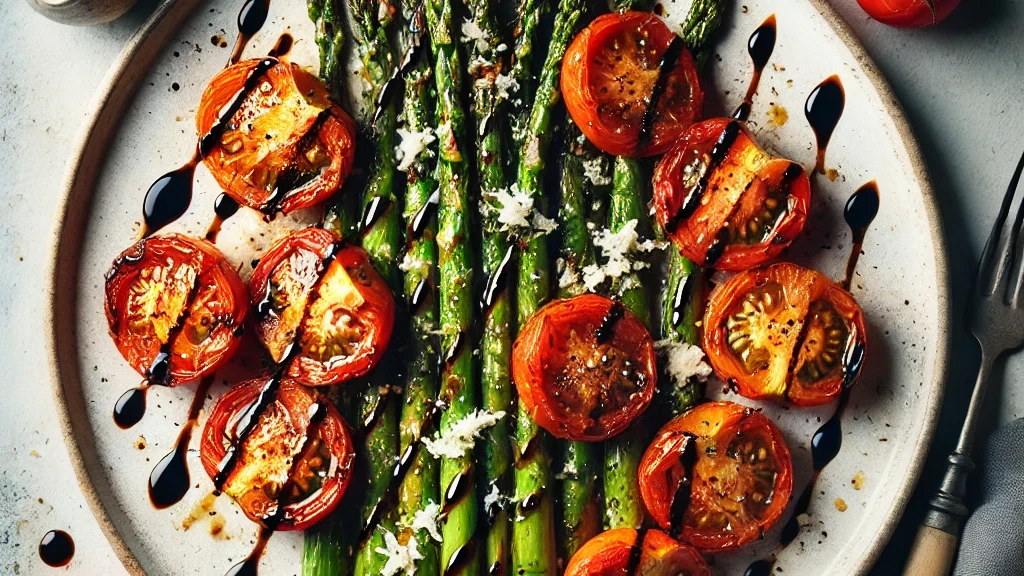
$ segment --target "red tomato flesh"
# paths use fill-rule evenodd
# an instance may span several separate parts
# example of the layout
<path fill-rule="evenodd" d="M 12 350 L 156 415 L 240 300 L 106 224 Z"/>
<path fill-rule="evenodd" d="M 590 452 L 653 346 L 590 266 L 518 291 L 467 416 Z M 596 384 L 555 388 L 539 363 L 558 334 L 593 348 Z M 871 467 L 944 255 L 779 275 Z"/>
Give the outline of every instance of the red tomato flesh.
<path fill-rule="evenodd" d="M 602 532 L 587 542 L 573 555 L 566 568 L 564 576 L 630 576 L 634 574 L 676 576 L 711 576 L 711 571 L 698 552 L 690 546 L 679 542 L 658 530 L 645 531 L 642 541 L 638 542 L 640 535 L 636 529 L 620 528 Z M 640 557 L 636 557 L 638 546 Z"/>

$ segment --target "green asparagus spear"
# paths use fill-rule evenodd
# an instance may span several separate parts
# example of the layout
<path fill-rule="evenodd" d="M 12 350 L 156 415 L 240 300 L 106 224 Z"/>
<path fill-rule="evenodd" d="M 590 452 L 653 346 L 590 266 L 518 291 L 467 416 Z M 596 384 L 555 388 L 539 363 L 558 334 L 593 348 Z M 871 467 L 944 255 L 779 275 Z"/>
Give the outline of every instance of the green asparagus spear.
<path fill-rule="evenodd" d="M 400 423 L 400 444 L 404 450 L 419 438 L 421 427 L 438 393 L 437 359 L 439 352 L 435 336 L 438 325 L 437 287 L 434 266 L 437 262 L 436 225 L 437 186 L 432 174 L 436 165 L 436 151 L 429 147 L 411 161 L 406 172 L 405 217 L 407 234 L 406 253 L 402 267 L 410 317 L 410 337 L 405 353 L 408 370 Z M 404 77 L 403 118 L 404 129 L 411 133 L 424 133 L 434 127 L 435 92 L 425 34 L 425 13 L 421 9 L 406 15 L 408 32 L 403 42 L 413 60 Z M 417 513 L 432 504 L 440 505 L 439 468 L 437 460 L 420 448 L 409 473 L 405 475 L 398 492 L 399 523 L 404 527 L 412 526 Z M 422 559 L 417 562 L 417 574 L 424 576 L 440 575 L 440 546 L 427 529 L 422 528 L 415 534 Z"/>
<path fill-rule="evenodd" d="M 607 441 L 605 447 L 604 483 L 605 503 L 605 528 L 610 529 L 623 527 L 638 528 L 642 525 L 644 516 L 637 480 L 639 462 L 645 449 L 646 431 L 641 421 L 637 421 L 623 433 Z M 641 238 L 649 234 L 649 220 L 647 212 L 647 180 L 642 164 L 636 159 L 620 157 L 615 160 L 613 182 L 609 211 L 609 229 L 613 232 L 618 232 L 626 225 L 634 223 Z M 633 272 L 620 278 L 613 290 L 626 307 L 649 326 L 650 322 L 650 310 L 648 296 L 637 273 Z"/>
<path fill-rule="evenodd" d="M 426 11 L 434 62 L 434 72 L 438 95 L 437 112 L 439 151 L 437 174 L 440 195 L 438 244 L 440 281 L 440 315 L 444 355 L 441 397 L 448 405 L 441 418 L 440 428 L 443 435 L 476 408 L 477 383 L 473 363 L 472 347 L 469 341 L 473 311 L 473 273 L 470 199 L 468 190 L 469 162 L 463 143 L 468 128 L 463 107 L 463 71 L 456 39 L 458 33 L 454 23 L 452 0 L 426 0 Z M 441 565 L 447 573 L 477 574 L 481 572 L 475 538 L 478 510 L 472 456 L 466 453 L 461 458 L 444 458 L 441 463 L 441 486 L 444 490 Z"/>
<path fill-rule="evenodd" d="M 544 437 L 535 423 L 521 405 L 518 410 L 516 436 L 518 456 L 515 473 L 515 498 L 518 508 L 513 526 L 513 573 L 520 575 L 553 574 L 556 569 L 555 537 L 552 499 L 544 493 L 551 488 L 551 468 Z M 541 70 L 536 97 L 532 107 L 518 159 L 517 184 L 519 191 L 533 198 L 535 207 L 543 211 L 544 196 L 542 186 L 543 171 L 552 130 L 551 119 L 555 106 L 560 102 L 559 77 L 563 55 L 573 37 L 585 7 L 584 0 L 561 0 L 556 14 L 553 33 L 547 56 Z M 520 327 L 550 296 L 550 269 L 546 237 L 534 235 L 526 240 L 520 255 L 517 297 L 518 303 L 518 320 Z"/>
<path fill-rule="evenodd" d="M 497 216 L 501 207 L 497 194 L 507 186 L 505 163 L 506 157 L 501 129 L 508 124 L 503 121 L 507 108 L 504 101 L 516 87 L 509 79 L 507 49 L 495 23 L 494 4 L 489 0 L 468 0 L 467 6 L 469 13 L 468 25 L 476 26 L 476 37 L 463 36 L 472 82 L 474 132 L 476 136 L 476 157 L 482 207 L 482 270 L 487 280 L 483 300 L 483 329 L 480 346 L 482 353 L 481 380 L 482 406 L 490 412 L 514 413 L 510 368 L 511 352 L 511 307 L 508 278 L 511 273 L 509 233 L 502 228 Z M 483 512 L 487 520 L 481 528 L 486 540 L 482 562 L 492 572 L 508 568 L 511 545 L 511 523 L 504 501 L 511 490 L 511 418 L 504 418 L 484 432 L 483 468 L 481 477 L 481 492 L 487 495 Z"/>
<path fill-rule="evenodd" d="M 349 6 L 353 21 L 353 34 L 368 82 L 363 95 L 363 125 L 371 128 L 377 154 L 363 197 L 361 240 L 375 268 L 398 295 L 403 288 L 397 260 L 402 244 L 401 212 L 395 190 L 396 168 L 394 152 L 397 116 L 395 102 L 383 102 L 378 112 L 378 99 L 396 64 L 388 38 L 388 28 L 395 10 L 385 0 L 350 0 Z M 387 491 L 398 450 L 398 403 L 391 398 L 397 388 L 398 373 L 395 359 L 385 358 L 371 376 L 370 387 L 361 395 L 361 418 L 364 442 L 363 454 L 367 483 L 362 509 L 364 522 Z M 383 530 L 394 532 L 397 514 L 390 509 L 381 520 L 379 527 L 356 549 L 355 574 L 373 576 L 380 574 L 387 558 L 376 550 L 384 547 Z"/>
<path fill-rule="evenodd" d="M 509 100 L 511 105 L 510 109 L 511 131 L 515 148 L 520 149 L 527 134 L 529 113 L 533 104 L 532 98 L 536 91 L 537 82 L 533 74 L 534 47 L 540 22 L 549 5 L 548 0 L 520 0 L 517 12 L 519 17 L 515 31 L 515 49 L 513 57 L 511 74 L 514 81 Z M 512 157 L 513 164 L 519 159 Z"/>
<path fill-rule="evenodd" d="M 583 150 L 582 135 L 571 119 L 567 119 L 566 136 L 566 154 L 563 159 L 561 183 L 562 196 L 559 217 L 562 234 L 562 247 L 559 262 L 559 296 L 565 298 L 584 293 L 581 277 L 583 268 L 594 263 L 595 255 L 591 234 L 587 226 L 588 200 L 592 203 L 599 200 L 604 190 L 586 179 L 583 161 L 590 160 L 592 155 Z M 563 444 L 563 468 L 561 474 L 561 514 L 559 556 L 568 561 L 580 546 L 599 532 L 601 525 L 602 508 L 599 496 L 599 479 L 601 475 L 601 446 L 596 443 L 568 441 Z"/>
<path fill-rule="evenodd" d="M 342 576 L 352 572 L 352 552 L 359 518 L 352 505 L 355 501 L 355 494 L 347 494 L 342 503 L 331 516 L 305 532 L 301 576 Z M 334 0 L 308 0 L 309 16 L 316 26 L 315 40 L 320 50 L 320 77 L 336 100 L 340 92 L 341 62 L 340 54 L 344 41 L 344 28 L 339 15 L 335 10 Z M 353 238 L 355 223 L 358 217 L 354 202 L 350 201 L 331 213 L 331 220 L 324 225 L 344 238 Z M 349 407 L 354 403 L 344 401 L 338 387 L 327 392 L 329 398 L 338 406 L 346 420 L 351 422 L 355 412 Z"/>

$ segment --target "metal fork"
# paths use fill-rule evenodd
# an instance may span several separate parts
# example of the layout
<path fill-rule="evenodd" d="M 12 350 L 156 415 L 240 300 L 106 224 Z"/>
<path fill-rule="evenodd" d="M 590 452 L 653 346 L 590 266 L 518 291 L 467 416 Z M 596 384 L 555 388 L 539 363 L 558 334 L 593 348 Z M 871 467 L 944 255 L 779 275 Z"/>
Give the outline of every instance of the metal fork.
<path fill-rule="evenodd" d="M 981 360 L 976 383 L 956 449 L 949 457 L 947 470 L 914 542 L 904 576 L 932 576 L 949 574 L 957 548 L 962 521 L 970 514 L 963 501 L 968 476 L 975 466 L 971 457 L 972 449 L 989 378 L 995 361 L 1006 352 L 1024 346 L 1024 240 L 1021 236 L 1021 227 L 1024 222 L 1024 199 L 1020 204 L 1011 223 L 1007 226 L 1007 218 L 1018 190 L 1024 168 L 1024 155 L 1017 166 L 982 256 L 968 311 L 969 327 L 981 347 Z"/>

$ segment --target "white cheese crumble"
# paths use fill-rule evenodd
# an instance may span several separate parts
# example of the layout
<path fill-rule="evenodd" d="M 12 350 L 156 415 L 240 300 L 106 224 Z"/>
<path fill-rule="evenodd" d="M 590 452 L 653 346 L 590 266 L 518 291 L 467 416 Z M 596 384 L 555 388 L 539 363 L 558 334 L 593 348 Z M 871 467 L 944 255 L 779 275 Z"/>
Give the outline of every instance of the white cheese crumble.
<path fill-rule="evenodd" d="M 554 231 L 557 227 L 557 223 L 553 220 L 544 216 L 538 212 L 533 212 L 533 228 L 541 234 L 548 234 Z"/>
<path fill-rule="evenodd" d="M 527 219 L 533 209 L 534 199 L 527 194 L 519 190 L 517 185 L 513 184 L 509 191 L 497 189 L 494 194 L 495 198 L 500 205 L 497 218 L 505 230 L 516 227 L 527 228 L 531 225 Z"/>
<path fill-rule="evenodd" d="M 638 241 L 639 237 L 636 231 L 637 219 L 626 222 L 616 233 L 608 229 L 595 230 L 591 229 L 594 245 L 601 249 L 601 255 L 605 262 L 603 265 L 591 264 L 582 269 L 584 286 L 589 290 L 594 290 L 607 279 L 618 279 L 632 271 L 648 268 L 650 264 L 631 255 L 636 252 L 650 252 L 657 249 L 663 249 L 668 243 L 652 240 Z"/>
<path fill-rule="evenodd" d="M 492 414 L 481 409 L 477 410 L 458 421 L 444 435 L 435 435 L 435 438 L 424 438 L 423 443 L 427 450 L 434 456 L 438 458 L 460 458 L 473 448 L 475 441 L 484 429 L 492 426 L 505 416 L 505 411 L 500 411 Z"/>
<path fill-rule="evenodd" d="M 402 261 L 399 265 L 400 270 L 404 272 L 413 272 L 421 276 L 425 276 L 429 275 L 432 262 L 417 255 L 407 252 L 404 256 Z"/>
<path fill-rule="evenodd" d="M 681 342 L 665 339 L 655 343 L 656 350 L 665 358 L 665 369 L 671 380 L 678 384 L 682 384 L 694 378 L 700 381 L 706 381 L 713 371 L 709 364 L 705 360 L 704 351 L 699 347 L 685 342 Z"/>
<path fill-rule="evenodd" d="M 418 550 L 418 544 L 414 536 L 410 536 L 406 546 L 401 545 L 394 534 L 387 530 L 383 530 L 385 548 L 376 548 L 376 552 L 387 557 L 387 561 L 381 572 L 382 576 L 394 576 L 401 574 L 412 576 L 417 572 L 415 562 L 424 558 Z"/>
<path fill-rule="evenodd" d="M 435 503 L 430 503 L 421 510 L 415 512 L 409 528 L 414 531 L 425 530 L 432 538 L 438 542 L 443 540 L 438 528 L 440 506 Z"/>
<path fill-rule="evenodd" d="M 603 156 L 598 156 L 583 162 L 584 174 L 594 185 L 599 186 L 608 185 L 612 183 L 612 178 L 608 175 L 605 162 Z"/>
<path fill-rule="evenodd" d="M 495 484 L 491 484 L 491 491 L 485 496 L 483 501 L 485 510 L 489 510 L 496 506 L 500 505 L 503 500 L 497 485 Z"/>
<path fill-rule="evenodd" d="M 508 99 L 512 93 L 517 92 L 520 87 L 519 83 L 513 78 L 511 74 L 497 74 L 494 80 L 498 96 L 503 99 Z"/>
<path fill-rule="evenodd" d="M 477 52 L 486 52 L 489 48 L 489 44 L 487 41 L 490 37 L 489 32 L 482 30 L 474 21 L 466 19 L 462 24 L 461 29 L 464 42 L 475 41 Z"/>
<path fill-rule="evenodd" d="M 398 128 L 397 132 L 401 140 L 399 145 L 395 150 L 398 163 L 398 170 L 403 171 L 407 170 L 412 166 L 416 159 L 436 138 L 431 128 L 427 127 L 424 131 L 419 131 L 409 130 L 402 128 Z"/>

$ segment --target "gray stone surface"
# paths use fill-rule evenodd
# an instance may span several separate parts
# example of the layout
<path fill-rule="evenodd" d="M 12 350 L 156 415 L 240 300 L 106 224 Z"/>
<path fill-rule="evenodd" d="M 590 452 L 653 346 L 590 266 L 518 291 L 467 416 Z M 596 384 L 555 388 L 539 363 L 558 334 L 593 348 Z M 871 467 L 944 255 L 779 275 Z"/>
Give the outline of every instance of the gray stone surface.
<path fill-rule="evenodd" d="M 0 153 L 5 173 L 0 184 L 0 243 L 0 342 L 0 391 L 0 574 L 48 574 L 36 555 L 37 542 L 48 529 L 66 529 L 74 536 L 78 549 L 69 573 L 114 575 L 124 573 L 87 509 L 67 458 L 53 410 L 42 335 L 43 283 L 54 205 L 69 150 L 99 82 L 120 47 L 142 21 L 156 0 L 144 0 L 127 16 L 110 25 L 86 29 L 65 27 L 46 21 L 21 0 L 0 1 L 0 52 L 5 60 L 0 72 Z M 1013 0 L 968 1 L 943 27 L 919 31 L 897 31 L 870 21 L 852 0 L 834 0 L 835 6 L 856 31 L 895 89 L 924 149 L 946 227 L 956 318 L 961 318 L 975 263 L 1014 165 L 1024 148 L 1024 112 L 1020 93 L 1024 50 L 1024 6 Z M 946 453 L 952 448 L 966 404 L 978 356 L 971 338 L 960 328 L 954 331 L 951 380 L 935 446 L 918 491 L 903 522 L 875 570 L 879 574 L 898 573 L 928 495 L 937 485 Z M 1024 416 L 1024 391 L 1019 390 L 1024 358 L 1012 357 L 991 395 L 992 423 Z"/>

